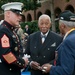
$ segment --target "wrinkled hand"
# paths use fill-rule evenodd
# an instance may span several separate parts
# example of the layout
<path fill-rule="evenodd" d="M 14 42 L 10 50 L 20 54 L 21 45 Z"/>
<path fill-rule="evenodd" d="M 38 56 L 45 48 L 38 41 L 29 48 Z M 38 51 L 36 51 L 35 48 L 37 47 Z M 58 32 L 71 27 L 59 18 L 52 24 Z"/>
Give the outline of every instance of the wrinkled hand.
<path fill-rule="evenodd" d="M 50 70 L 52 66 L 52 64 L 51 66 L 48 62 L 47 64 L 42 65 L 42 70 L 45 74 L 46 73 L 50 72 Z"/>
<path fill-rule="evenodd" d="M 32 69 L 36 70 L 39 69 L 40 71 L 40 64 L 34 61 L 31 61 L 30 65 Z"/>

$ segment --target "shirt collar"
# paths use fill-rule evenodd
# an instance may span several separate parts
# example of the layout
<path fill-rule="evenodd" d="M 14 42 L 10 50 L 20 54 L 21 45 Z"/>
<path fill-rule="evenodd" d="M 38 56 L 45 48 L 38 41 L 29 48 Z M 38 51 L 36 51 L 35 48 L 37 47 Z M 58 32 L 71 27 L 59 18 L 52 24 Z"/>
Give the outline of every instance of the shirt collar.
<path fill-rule="evenodd" d="M 68 32 L 67 32 L 64 37 L 63 40 L 65 39 L 68 34 Z"/>
<path fill-rule="evenodd" d="M 43 35 L 47 36 L 49 32 L 49 29 L 48 32 L 44 34 L 41 32 L 41 35 Z"/>
<path fill-rule="evenodd" d="M 75 28 L 73 28 L 67 32 L 64 37 L 63 40 L 73 31 L 75 30 Z"/>
<path fill-rule="evenodd" d="M 1 24 L 12 30 L 16 29 L 14 28 L 16 27 L 14 27 L 10 24 L 7 22 L 5 21 Z"/>

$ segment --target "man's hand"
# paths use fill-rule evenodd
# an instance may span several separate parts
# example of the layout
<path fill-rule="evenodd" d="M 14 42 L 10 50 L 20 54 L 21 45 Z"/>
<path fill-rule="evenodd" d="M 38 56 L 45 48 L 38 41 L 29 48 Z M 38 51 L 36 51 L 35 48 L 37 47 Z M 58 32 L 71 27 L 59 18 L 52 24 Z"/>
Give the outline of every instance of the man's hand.
<path fill-rule="evenodd" d="M 25 62 L 25 66 L 27 66 L 29 62 L 28 59 L 29 58 L 23 58 Z"/>
<path fill-rule="evenodd" d="M 30 64 L 31 68 L 35 70 L 39 69 L 40 71 L 40 64 L 34 61 L 31 61 Z"/>
<path fill-rule="evenodd" d="M 24 66 L 27 66 L 29 62 L 28 58 L 30 58 L 30 55 L 24 54 L 23 60 L 24 58 L 26 65 Z"/>
<path fill-rule="evenodd" d="M 52 64 L 51 66 L 48 62 L 47 64 L 42 65 L 42 70 L 45 74 L 46 73 L 50 72 L 50 70 L 52 66 Z"/>

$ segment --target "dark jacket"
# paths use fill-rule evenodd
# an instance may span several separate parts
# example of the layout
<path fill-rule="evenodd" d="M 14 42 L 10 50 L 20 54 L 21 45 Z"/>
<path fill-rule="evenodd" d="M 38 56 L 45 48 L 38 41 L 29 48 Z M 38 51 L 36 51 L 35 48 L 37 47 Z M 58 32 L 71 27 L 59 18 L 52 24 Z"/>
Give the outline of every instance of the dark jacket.
<path fill-rule="evenodd" d="M 26 54 L 29 54 L 31 57 L 30 61 L 35 61 L 39 63 L 40 63 L 41 66 L 46 63 L 50 63 L 53 59 L 54 61 L 55 55 L 55 51 L 56 49 L 62 41 L 62 37 L 61 37 L 55 33 L 50 31 L 49 32 L 46 38 L 44 43 L 42 45 L 41 36 L 41 32 L 37 31 L 39 32 L 36 32 L 30 35 L 28 41 L 26 50 Z M 31 71 L 32 75 L 45 75 L 41 72 L 43 71 L 35 70 L 37 71 L 33 70 Z M 47 75 L 49 75 L 48 73 Z"/>
<path fill-rule="evenodd" d="M 14 31 L 14 27 L 5 21 L 4 21 L 2 25 L 0 25 L 0 75 L 7 75 L 5 74 L 10 75 L 21 75 L 21 74 L 20 70 L 25 67 L 25 62 L 22 58 L 20 54 L 20 42 L 18 38 L 18 37 Z"/>
<path fill-rule="evenodd" d="M 24 29 L 24 32 L 28 34 L 29 36 L 31 33 L 31 31 L 28 27 L 28 30 Z"/>
<path fill-rule="evenodd" d="M 69 34 L 58 48 L 57 47 L 58 55 L 57 61 L 56 64 L 57 62 L 56 66 L 52 66 L 52 67 L 50 71 L 50 75 L 75 75 L 75 30 L 73 31 Z"/>

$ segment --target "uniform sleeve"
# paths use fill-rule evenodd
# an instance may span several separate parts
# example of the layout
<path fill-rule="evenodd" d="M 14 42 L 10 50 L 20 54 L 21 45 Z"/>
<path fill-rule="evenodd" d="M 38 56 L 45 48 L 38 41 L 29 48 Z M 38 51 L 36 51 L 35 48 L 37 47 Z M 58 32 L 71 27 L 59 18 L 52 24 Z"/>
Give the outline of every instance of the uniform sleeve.
<path fill-rule="evenodd" d="M 66 40 L 64 44 L 61 44 L 63 45 L 59 48 L 58 53 L 58 58 L 57 62 L 58 62 L 57 66 L 52 66 L 51 70 L 50 71 L 50 75 L 72 75 L 74 68 L 74 58 L 73 54 L 75 53 L 75 47 L 73 43 L 73 42 L 67 40 L 67 42 Z M 73 51 L 74 51 L 74 52 L 73 53 Z"/>
<path fill-rule="evenodd" d="M 23 60 L 20 56 L 19 58 L 19 51 L 16 52 L 12 49 L 14 49 L 13 46 L 14 45 L 11 39 L 13 39 L 5 33 L 3 32 L 1 32 L 0 35 L 0 58 L 1 56 L 0 60 L 1 58 L 2 63 L 13 64 L 19 67 L 20 68 L 24 68 L 25 67 L 25 63 L 24 58 Z"/>

